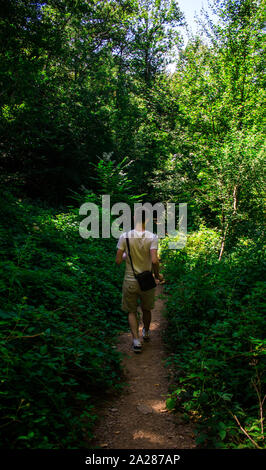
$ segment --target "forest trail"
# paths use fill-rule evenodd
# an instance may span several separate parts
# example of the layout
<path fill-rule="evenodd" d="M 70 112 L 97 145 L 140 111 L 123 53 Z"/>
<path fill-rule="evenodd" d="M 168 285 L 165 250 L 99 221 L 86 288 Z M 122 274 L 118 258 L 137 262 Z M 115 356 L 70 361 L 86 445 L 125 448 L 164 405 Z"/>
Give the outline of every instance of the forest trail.
<path fill-rule="evenodd" d="M 164 303 L 162 299 L 157 297 L 155 307 L 152 312 L 152 320 L 150 330 L 151 341 L 143 343 L 142 354 L 137 354 L 131 351 L 132 338 L 130 333 L 123 333 L 119 338 L 117 347 L 123 354 L 123 363 L 126 385 L 122 393 L 108 398 L 97 412 L 100 417 L 94 431 L 95 438 L 90 444 L 93 448 L 98 447 L 110 449 L 183 449 L 196 447 L 194 439 L 192 424 L 182 421 L 182 414 L 174 413 L 167 410 L 165 404 L 168 391 L 168 372 L 164 366 L 165 352 L 163 347 L 162 334 L 166 321 L 162 314 Z M 156 297 L 162 293 L 162 286 L 158 285 L 156 289 Z M 140 337 L 141 339 L 142 323 L 140 323 Z"/>

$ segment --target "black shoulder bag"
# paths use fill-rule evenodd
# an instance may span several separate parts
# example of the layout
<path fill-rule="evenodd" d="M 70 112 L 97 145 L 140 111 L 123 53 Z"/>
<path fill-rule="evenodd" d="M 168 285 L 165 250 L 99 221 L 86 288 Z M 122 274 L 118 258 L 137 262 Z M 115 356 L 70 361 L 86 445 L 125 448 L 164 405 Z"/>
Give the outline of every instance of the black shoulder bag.
<path fill-rule="evenodd" d="M 145 271 L 141 273 L 137 274 L 135 273 L 131 256 L 130 251 L 129 241 L 127 235 L 126 240 L 126 241 L 128 249 L 128 253 L 134 275 L 138 282 L 142 291 L 146 291 L 156 287 L 156 283 L 153 276 L 151 271 Z"/>

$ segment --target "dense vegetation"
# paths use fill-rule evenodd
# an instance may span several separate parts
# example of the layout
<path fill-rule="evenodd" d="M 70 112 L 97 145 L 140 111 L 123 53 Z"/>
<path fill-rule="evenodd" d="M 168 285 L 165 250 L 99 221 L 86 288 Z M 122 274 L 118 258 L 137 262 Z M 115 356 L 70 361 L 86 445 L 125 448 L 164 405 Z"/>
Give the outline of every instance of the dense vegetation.
<path fill-rule="evenodd" d="M 1 189 L 0 262 L 1 388 L 0 441 L 2 446 L 59 448 L 79 447 L 90 438 L 95 418 L 93 404 L 100 391 L 120 388 L 122 384 L 120 358 L 114 346 L 117 332 L 128 327 L 120 308 L 121 271 L 114 265 L 115 239 L 82 239 L 79 234 L 79 207 L 85 201 L 100 203 L 102 194 L 111 194 L 111 203 L 137 201 L 187 203 L 189 236 L 186 247 L 179 251 L 167 250 L 169 238 L 161 242 L 161 253 L 167 280 L 167 303 L 169 362 L 176 371 L 176 380 L 167 403 L 170 408 L 181 408 L 196 422 L 199 445 L 214 447 L 263 447 L 263 355 L 265 351 L 263 340 L 263 192 L 264 132 L 263 124 L 264 74 L 264 0 L 216 0 L 212 2 L 217 20 L 201 17 L 201 32 L 183 45 L 180 30 L 184 20 L 176 0 L 113 0 L 41 1 L 5 0 L 2 4 L 0 23 Z M 175 63 L 175 72 L 167 72 L 167 63 Z"/>
<path fill-rule="evenodd" d="M 167 311 L 168 327 L 166 333 L 166 339 L 170 352 L 167 363 L 175 368 L 175 381 L 178 386 L 174 386 L 167 403 L 170 409 L 176 408 L 184 411 L 187 417 L 193 417 L 197 432 L 197 443 L 211 448 L 227 446 L 231 448 L 258 447 L 263 446 L 263 385 L 265 365 L 265 343 L 264 339 L 265 321 L 263 310 L 264 297 L 263 280 L 263 261 L 262 240 L 240 240 L 231 253 L 220 262 L 218 258 L 219 238 L 215 231 L 203 227 L 196 233 L 190 235 L 186 246 L 181 252 L 167 249 L 168 239 L 164 241 L 161 254 L 165 264 L 168 283 L 166 289 L 168 294 Z"/>
<path fill-rule="evenodd" d="M 50 208 L 42 208 L 26 200 L 21 200 L 4 193 L 1 202 L 1 287 L 0 319 L 1 331 L 0 349 L 1 353 L 1 443 L 6 447 L 21 447 L 62 448 L 80 444 L 90 437 L 94 418 L 93 403 L 102 390 L 109 387 L 117 389 L 121 386 L 121 370 L 118 353 L 114 347 L 117 331 L 126 327 L 125 318 L 120 309 L 121 272 L 114 267 L 113 256 L 115 245 L 112 239 L 107 243 L 100 239 L 85 243 L 79 235 L 78 228 L 79 224 L 77 215 L 73 212 L 62 213 Z"/>

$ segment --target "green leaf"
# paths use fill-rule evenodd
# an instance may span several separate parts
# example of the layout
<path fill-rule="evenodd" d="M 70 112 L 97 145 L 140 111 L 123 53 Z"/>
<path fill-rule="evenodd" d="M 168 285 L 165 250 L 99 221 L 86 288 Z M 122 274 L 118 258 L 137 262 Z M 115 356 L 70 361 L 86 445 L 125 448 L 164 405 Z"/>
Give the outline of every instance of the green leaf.
<path fill-rule="evenodd" d="M 166 401 L 166 407 L 170 410 L 174 409 L 175 407 L 176 401 L 172 398 L 168 398 Z"/>

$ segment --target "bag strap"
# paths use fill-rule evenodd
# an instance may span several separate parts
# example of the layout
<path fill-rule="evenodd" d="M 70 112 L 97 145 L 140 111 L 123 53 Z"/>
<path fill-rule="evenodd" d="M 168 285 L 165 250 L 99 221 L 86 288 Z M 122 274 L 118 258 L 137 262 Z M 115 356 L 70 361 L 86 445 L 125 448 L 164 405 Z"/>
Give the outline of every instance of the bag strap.
<path fill-rule="evenodd" d="M 130 251 L 130 247 L 128 237 L 128 232 L 126 235 L 126 241 L 128 249 L 128 253 L 130 260 L 133 272 L 133 273 L 136 279 L 136 275 L 134 269 L 132 260 Z"/>

